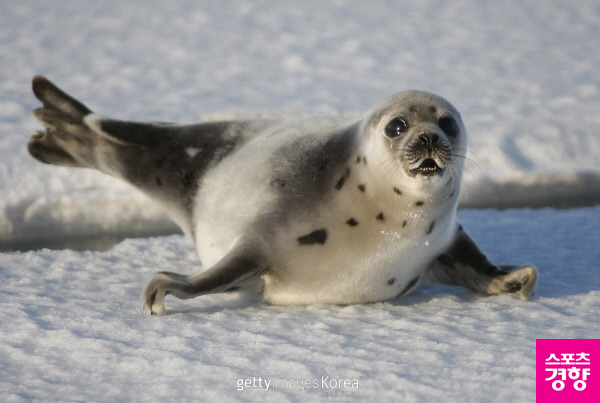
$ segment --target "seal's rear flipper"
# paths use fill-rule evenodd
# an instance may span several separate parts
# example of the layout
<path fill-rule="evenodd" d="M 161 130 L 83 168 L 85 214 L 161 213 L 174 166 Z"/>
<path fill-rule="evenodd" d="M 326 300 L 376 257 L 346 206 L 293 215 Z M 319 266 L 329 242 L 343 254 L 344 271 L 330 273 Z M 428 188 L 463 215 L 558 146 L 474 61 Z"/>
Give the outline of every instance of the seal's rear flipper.
<path fill-rule="evenodd" d="M 529 299 L 533 294 L 537 281 L 537 270 L 533 265 L 512 266 L 496 266 L 491 263 L 467 234 L 461 227 L 450 245 L 443 254 L 439 255 L 430 266 L 428 274 L 428 281 L 465 287 L 477 292 L 488 294 L 494 294 L 511 293 L 523 300 Z"/>
<path fill-rule="evenodd" d="M 129 122 L 101 118 L 83 104 L 63 91 L 44 76 L 34 76 L 32 83 L 33 92 L 44 106 L 33 111 L 34 115 L 47 129 L 33 133 L 28 144 L 28 150 L 33 157 L 45 163 L 67 166 L 95 168 L 115 176 L 123 177 L 109 167 L 111 161 L 103 161 L 103 152 L 108 151 L 112 154 L 120 147 L 149 147 L 171 141 L 176 132 L 172 125 Z"/>
<path fill-rule="evenodd" d="M 60 146 L 57 139 L 61 137 L 61 132 L 54 128 L 47 128 L 45 132 L 39 131 L 33 133 L 28 143 L 28 151 L 33 157 L 42 162 L 49 164 L 74 167 L 85 167 L 76 160 Z"/>
<path fill-rule="evenodd" d="M 61 115 L 64 120 L 75 122 L 81 122 L 85 116 L 92 112 L 87 107 L 69 95 L 64 92 L 49 80 L 43 76 L 38 75 L 33 78 L 32 83 L 32 89 L 37 98 L 42 102 L 43 106 L 42 110 L 53 111 Z"/>
<path fill-rule="evenodd" d="M 75 167 L 93 167 L 93 162 L 90 153 L 93 138 L 93 134 L 84 122 L 85 117 L 92 113 L 87 107 L 64 92 L 43 76 L 34 76 L 32 84 L 33 91 L 37 98 L 42 102 L 43 106 L 33 111 L 34 116 L 44 124 L 46 130 L 33 133 L 28 144 L 28 150 L 32 156 L 42 162 L 51 164 Z"/>
<path fill-rule="evenodd" d="M 174 125 L 154 123 L 143 123 L 106 119 L 94 113 L 84 105 L 60 89 L 45 77 L 37 76 L 33 80 L 33 92 L 42 103 L 42 107 L 32 112 L 46 128 L 32 134 L 28 144 L 29 153 L 38 160 L 45 163 L 65 166 L 92 168 L 130 183 L 167 207 L 167 211 L 186 233 L 191 234 L 190 223 L 198 181 L 213 163 L 218 162 L 234 149 L 249 127 L 245 122 L 230 121 L 201 123 L 189 125 Z"/>
<path fill-rule="evenodd" d="M 224 292 L 255 287 L 259 276 L 266 270 L 267 266 L 264 254 L 256 243 L 238 243 L 231 251 L 212 267 L 197 275 L 189 276 L 168 272 L 161 272 L 154 275 L 148 283 L 143 294 L 143 304 L 145 311 L 152 315 L 160 316 L 165 314 L 165 307 L 164 300 L 166 295 L 171 294 L 180 299 L 186 299 L 206 294 Z"/>

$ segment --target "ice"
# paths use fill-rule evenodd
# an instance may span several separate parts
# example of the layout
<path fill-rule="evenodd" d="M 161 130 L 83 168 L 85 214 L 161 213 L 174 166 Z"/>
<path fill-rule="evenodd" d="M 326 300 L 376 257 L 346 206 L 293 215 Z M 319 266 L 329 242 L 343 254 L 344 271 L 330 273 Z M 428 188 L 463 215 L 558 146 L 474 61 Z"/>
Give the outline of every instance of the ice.
<path fill-rule="evenodd" d="M 0 253 L 0 390 L 5 401 L 56 400 L 128 401 L 137 400 L 299 401 L 344 392 L 335 400 L 379 399 L 383 401 L 533 401 L 535 397 L 535 338 L 597 338 L 600 333 L 600 278 L 598 272 L 600 229 L 600 171 L 597 162 L 600 151 L 600 51 L 600 8 L 596 1 L 560 2 L 485 1 L 353 2 L 312 0 L 291 4 L 270 1 L 170 2 L 143 3 L 115 1 L 3 2 L 0 28 L 0 247 L 34 250 Z M 194 272 L 201 264 L 190 242 L 181 235 L 128 239 L 112 246 L 119 238 L 173 233 L 177 229 L 145 196 L 116 180 L 91 171 L 44 166 L 31 158 L 25 148 L 29 133 L 42 129 L 29 112 L 40 105 L 30 92 L 30 81 L 34 74 L 44 74 L 100 114 L 123 119 L 188 122 L 226 113 L 360 113 L 398 90 L 419 89 L 441 94 L 459 109 L 471 138 L 460 205 L 487 209 L 459 211 L 461 223 L 495 263 L 534 263 L 541 271 L 535 298 L 526 302 L 503 296 L 486 298 L 461 289 L 430 284 L 401 300 L 350 306 L 277 307 L 231 295 L 213 295 L 185 301 L 167 297 L 167 317 L 155 318 L 144 315 L 140 298 L 144 283 L 155 270 Z M 322 379 L 358 381 L 358 389 L 323 387 Z M 90 238 L 100 251 L 53 250 L 41 247 L 85 248 Z M 318 387 L 300 388 L 298 380 L 315 380 Z M 268 381 L 279 381 L 278 387 L 264 390 Z"/>

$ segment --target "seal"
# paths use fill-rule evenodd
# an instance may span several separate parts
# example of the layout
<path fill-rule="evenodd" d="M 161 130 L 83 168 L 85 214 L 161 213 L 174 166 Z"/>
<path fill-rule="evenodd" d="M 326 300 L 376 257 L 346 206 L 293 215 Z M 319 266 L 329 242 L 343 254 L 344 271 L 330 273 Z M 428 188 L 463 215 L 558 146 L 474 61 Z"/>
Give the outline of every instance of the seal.
<path fill-rule="evenodd" d="M 33 78 L 33 91 L 44 106 L 33 112 L 46 128 L 33 134 L 27 146 L 31 155 L 42 162 L 65 166 L 93 168 L 129 182 L 162 205 L 197 247 L 204 269 L 192 276 L 163 271 L 151 277 L 142 296 L 145 310 L 154 315 L 165 314 L 165 295 L 190 298 L 210 293 L 241 291 L 256 293 L 272 304 L 350 304 L 380 301 L 405 296 L 426 281 L 462 286 L 484 294 L 509 293 L 525 300 L 532 295 L 537 281 L 537 269 L 531 265 L 496 266 L 489 261 L 457 221 L 456 212 L 467 143 L 466 132 L 459 113 L 449 102 L 433 94 L 417 91 L 399 92 L 356 119 L 337 117 L 310 117 L 211 121 L 187 125 L 127 122 L 103 118 L 41 76 Z"/>

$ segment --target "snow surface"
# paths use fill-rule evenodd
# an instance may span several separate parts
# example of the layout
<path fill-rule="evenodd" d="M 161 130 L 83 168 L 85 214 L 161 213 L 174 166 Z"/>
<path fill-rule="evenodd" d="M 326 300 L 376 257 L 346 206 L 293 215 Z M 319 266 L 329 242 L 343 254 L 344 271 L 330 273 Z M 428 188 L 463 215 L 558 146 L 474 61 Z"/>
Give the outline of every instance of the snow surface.
<path fill-rule="evenodd" d="M 535 338 L 597 338 L 599 334 L 600 284 L 596 263 L 600 257 L 596 243 L 584 240 L 600 238 L 600 207 L 569 210 L 469 210 L 459 213 L 465 227 L 494 261 L 535 261 L 542 271 L 536 295 L 531 301 L 521 301 L 508 296 L 483 297 L 464 289 L 435 285 L 423 287 L 404 299 L 372 304 L 348 306 L 279 307 L 224 294 L 183 301 L 167 297 L 168 316 L 158 318 L 148 316 L 142 311 L 140 297 L 145 281 L 155 270 L 175 268 L 182 272 L 192 272 L 199 264 L 195 250 L 183 236 L 127 240 L 107 252 L 41 251 L 0 254 L 0 322 L 2 343 L 0 347 L 0 387 L 3 397 L 82 400 L 157 400 L 161 398 L 212 401 L 257 400 L 265 401 L 312 400 L 323 392 L 346 391 L 371 401 L 454 401 L 477 402 L 535 401 Z M 255 387 L 237 391 L 237 379 L 309 380 L 326 378 L 359 380 L 358 389 L 284 388 L 266 391 Z"/>
<path fill-rule="evenodd" d="M 535 397 L 535 338 L 600 338 L 600 277 L 598 273 L 600 228 L 600 182 L 600 134 L 600 4 L 593 0 L 542 2 L 503 1 L 327 2 L 309 0 L 299 3 L 259 1 L 243 2 L 3 1 L 0 24 L 0 249 L 33 247 L 36 251 L 0 253 L 0 391 L 4 400 L 197 400 L 312 400 L 328 393 L 354 393 L 370 401 L 533 401 Z M 460 109 L 470 137 L 470 157 L 464 179 L 462 206 L 495 208 L 459 211 L 461 222 L 494 262 L 533 262 L 541 271 L 535 299 L 525 302 L 505 296 L 483 298 L 466 290 L 435 285 L 424 287 L 405 299 L 368 305 L 282 308 L 229 295 L 214 295 L 186 301 L 167 298 L 168 316 L 154 319 L 142 313 L 140 297 L 146 279 L 158 269 L 192 273 L 201 264 L 189 241 L 179 235 L 126 240 L 110 248 L 121 237 L 174 233 L 175 227 L 144 196 L 116 180 L 91 171 L 51 167 L 35 162 L 24 149 L 29 133 L 40 128 L 29 112 L 38 105 L 29 88 L 32 75 L 43 73 L 100 114 L 123 119 L 192 122 L 219 113 L 362 112 L 397 90 L 420 89 L 442 94 Z M 100 251 L 49 250 L 39 247 L 82 246 L 89 237 Z M 260 387 L 258 378 L 280 383 L 267 391 L 255 386 L 237 390 L 240 378 Z M 359 388 L 323 388 L 322 380 L 346 380 Z M 590 206 L 564 210 L 496 208 L 546 205 L 565 207 Z M 292 380 L 318 380 L 303 390 Z M 334 396 L 335 401 L 356 400 L 354 396 Z"/>

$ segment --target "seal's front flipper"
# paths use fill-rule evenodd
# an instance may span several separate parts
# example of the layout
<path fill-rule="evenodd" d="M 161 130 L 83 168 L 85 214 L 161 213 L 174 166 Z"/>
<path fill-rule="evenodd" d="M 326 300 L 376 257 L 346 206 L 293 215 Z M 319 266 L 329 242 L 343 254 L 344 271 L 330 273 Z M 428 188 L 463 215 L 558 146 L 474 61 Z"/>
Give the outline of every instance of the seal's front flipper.
<path fill-rule="evenodd" d="M 180 299 L 187 299 L 206 294 L 223 292 L 254 287 L 258 278 L 267 268 L 266 260 L 264 254 L 260 252 L 261 248 L 253 244 L 238 242 L 238 246 L 235 247 L 216 264 L 207 270 L 197 275 L 189 276 L 167 272 L 161 272 L 154 275 L 149 282 L 143 294 L 143 302 L 144 308 L 150 315 L 165 315 L 165 310 L 164 300 L 166 295 L 171 294 Z"/>
<path fill-rule="evenodd" d="M 524 300 L 528 299 L 533 295 L 537 282 L 538 272 L 535 266 L 527 264 L 528 265 L 504 265 L 499 267 L 509 272 L 503 279 L 503 283 L 504 291 L 500 292 L 510 292 L 514 293 Z"/>
<path fill-rule="evenodd" d="M 428 276 L 428 281 L 452 285 L 462 286 L 481 293 L 490 294 L 512 293 L 525 301 L 532 296 L 537 280 L 537 270 L 533 265 L 511 266 L 495 266 L 490 262 L 464 230 L 460 227 L 454 239 L 448 248 L 434 260 L 429 269 Z"/>

